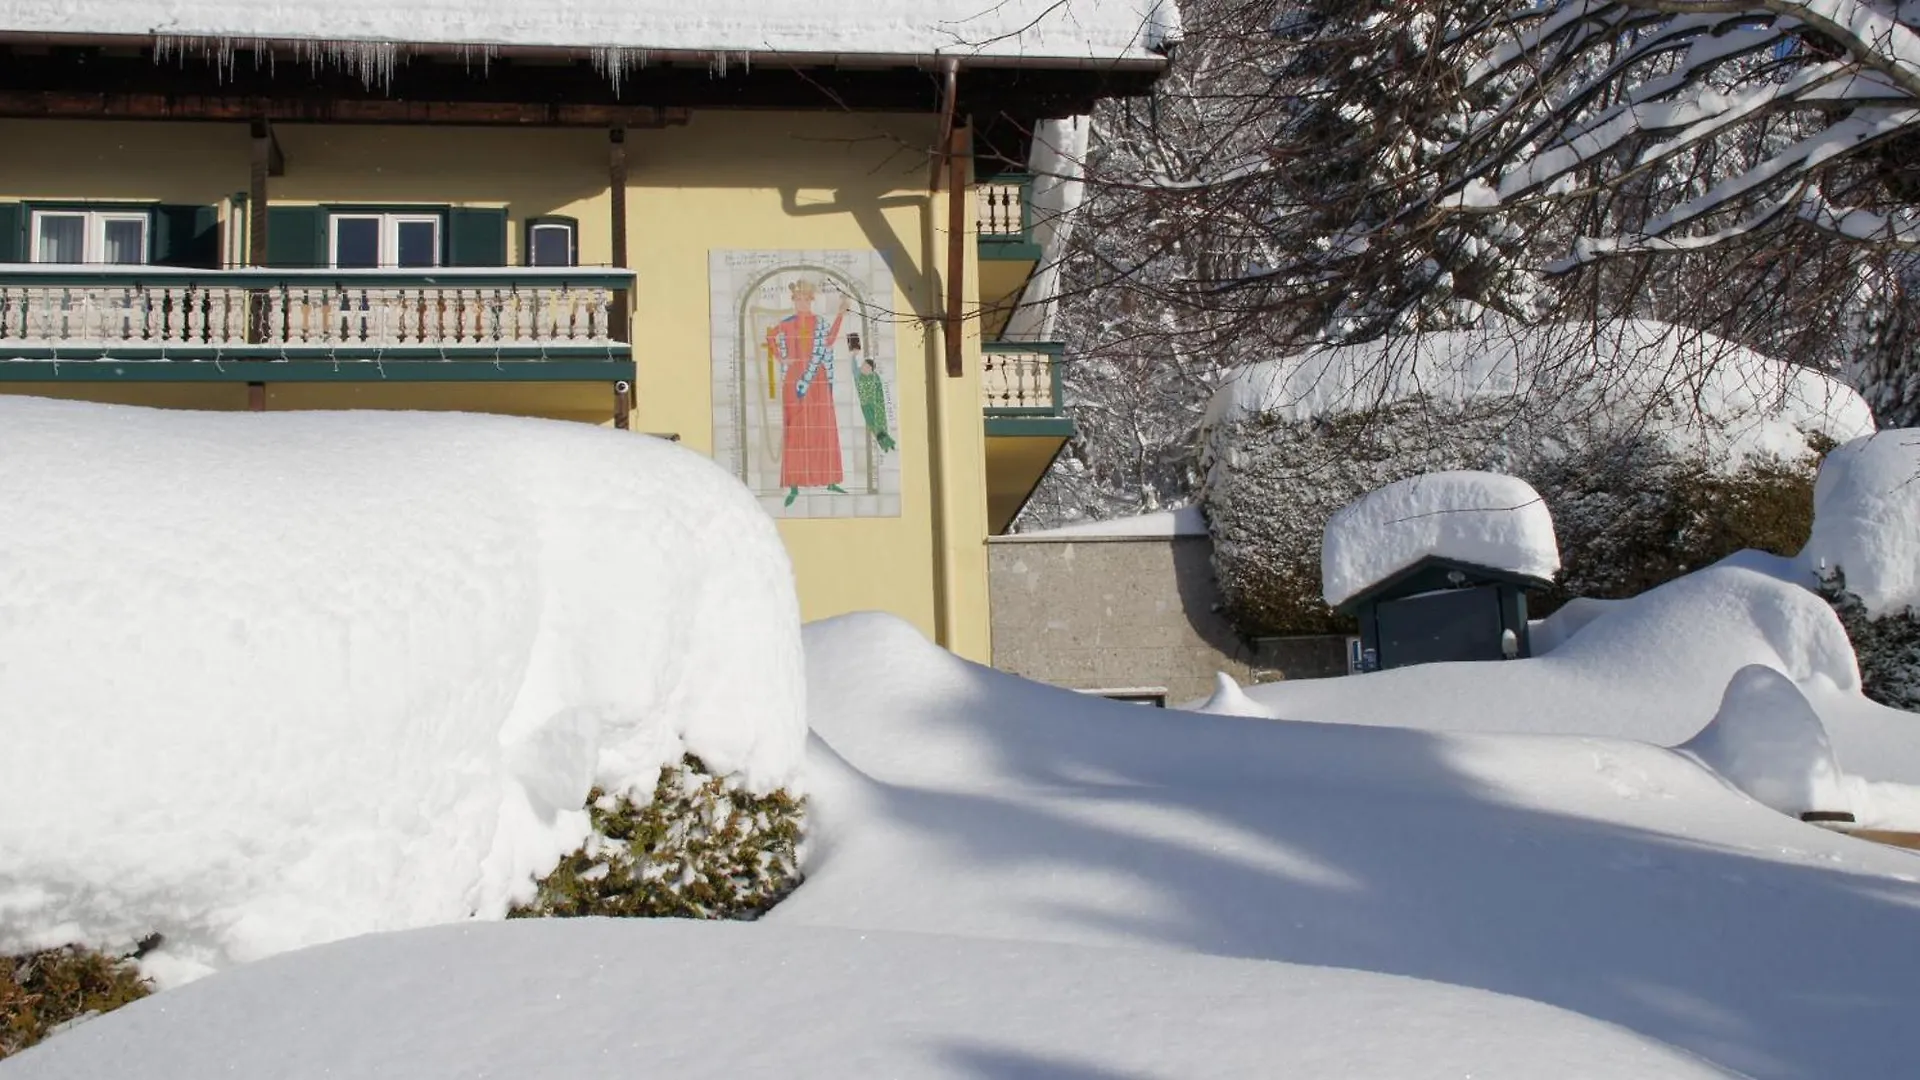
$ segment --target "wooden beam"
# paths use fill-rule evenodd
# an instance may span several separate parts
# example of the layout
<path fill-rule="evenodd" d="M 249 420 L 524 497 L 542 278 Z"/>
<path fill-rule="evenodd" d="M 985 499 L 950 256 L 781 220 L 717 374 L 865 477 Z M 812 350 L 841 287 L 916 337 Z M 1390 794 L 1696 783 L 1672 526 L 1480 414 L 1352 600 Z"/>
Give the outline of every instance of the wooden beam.
<path fill-rule="evenodd" d="M 963 375 L 964 289 L 964 269 L 966 246 L 972 235 L 966 224 L 968 131 L 965 121 L 956 121 L 946 147 L 948 217 L 946 295 L 944 336 L 946 373 L 949 378 L 959 378 Z"/>
<path fill-rule="evenodd" d="M 281 122 L 448 124 L 473 126 L 622 127 L 649 128 L 687 123 L 687 109 L 601 105 L 323 98 L 282 98 L 202 95 L 186 96 L 134 93 L 0 90 L 0 118 L 180 120 L 210 121 L 264 119 Z"/>
<path fill-rule="evenodd" d="M 268 261 L 269 178 L 272 173 L 272 133 L 267 119 L 257 117 L 250 122 L 250 139 L 251 149 L 247 212 L 247 264 L 252 267 L 265 267 Z M 270 306 L 266 290 L 254 289 L 247 293 L 247 341 L 255 344 L 269 339 Z M 264 408 L 264 393 L 262 389 L 259 407 Z M 253 394 L 250 388 L 250 407 Z"/>
<path fill-rule="evenodd" d="M 624 268 L 628 267 L 628 225 L 627 206 L 628 164 L 626 148 L 626 129 L 617 126 L 609 129 L 609 188 L 611 208 L 611 260 L 614 267 Z M 611 307 L 610 336 L 616 341 L 629 341 L 631 297 L 626 289 L 616 290 Z"/>

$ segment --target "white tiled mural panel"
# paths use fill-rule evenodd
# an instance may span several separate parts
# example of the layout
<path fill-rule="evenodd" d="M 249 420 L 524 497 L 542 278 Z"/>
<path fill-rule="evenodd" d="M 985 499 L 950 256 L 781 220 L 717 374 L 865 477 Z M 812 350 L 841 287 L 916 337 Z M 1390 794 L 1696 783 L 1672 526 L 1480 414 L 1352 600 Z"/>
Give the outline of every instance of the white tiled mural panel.
<path fill-rule="evenodd" d="M 710 294 L 715 458 L 748 485 L 772 516 L 790 518 L 890 517 L 899 516 L 901 479 L 892 275 L 879 253 L 871 250 L 766 251 L 716 250 L 710 252 Z"/>

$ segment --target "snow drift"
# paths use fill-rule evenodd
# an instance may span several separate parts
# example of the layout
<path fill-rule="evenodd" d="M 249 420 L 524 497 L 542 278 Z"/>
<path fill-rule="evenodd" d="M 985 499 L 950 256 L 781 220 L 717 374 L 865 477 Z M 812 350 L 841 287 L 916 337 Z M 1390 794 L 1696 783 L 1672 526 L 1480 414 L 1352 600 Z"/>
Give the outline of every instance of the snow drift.
<path fill-rule="evenodd" d="M 1820 718 L 1793 682 L 1780 672 L 1763 665 L 1751 665 L 1738 671 L 1727 687 L 1720 709 L 1704 730 L 1677 748 L 1691 754 L 1733 785 L 1769 808 L 1794 816 L 1810 811 L 1848 811 L 1842 776 Z"/>
<path fill-rule="evenodd" d="M 759 791 L 793 782 L 805 743 L 804 676 L 791 571 L 773 526 L 742 488 L 701 456 L 654 439 L 553 422 L 445 414 L 204 414 L 0 398 L 0 800 L 0 954 L 75 941 L 110 947 L 158 930 L 168 945 L 149 968 L 165 980 L 351 934 L 501 914 L 586 833 L 588 785 L 647 793 L 660 766 L 690 752 Z"/>
<path fill-rule="evenodd" d="M 1560 567 L 1552 520 L 1546 504 L 1528 483 L 1515 477 L 1478 471 L 1448 471 L 1421 475 L 1380 487 L 1333 514 L 1325 527 L 1322 555 L 1323 598 L 1333 608 L 1427 557 L 1435 556 L 1549 580 Z"/>
<path fill-rule="evenodd" d="M 1920 429 L 1898 429 L 1855 439 L 1833 450 L 1823 461 L 1815 484 L 1815 518 L 1811 536 L 1799 557 L 1800 569 L 1810 577 L 1831 569 L 1844 573 L 1847 590 L 1859 596 L 1873 616 L 1910 608 L 1920 609 Z"/>

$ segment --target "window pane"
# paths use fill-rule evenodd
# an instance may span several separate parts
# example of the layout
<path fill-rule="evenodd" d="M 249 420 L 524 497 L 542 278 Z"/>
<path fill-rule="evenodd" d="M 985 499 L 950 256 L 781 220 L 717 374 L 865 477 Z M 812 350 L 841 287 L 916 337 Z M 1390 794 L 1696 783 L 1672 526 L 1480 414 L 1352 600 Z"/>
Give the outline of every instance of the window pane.
<path fill-rule="evenodd" d="M 438 222 L 429 220 L 402 220 L 397 223 L 397 254 L 396 265 L 400 267 L 436 267 L 439 261 Z"/>
<path fill-rule="evenodd" d="M 536 225 L 532 230 L 531 265 L 538 267 L 555 266 L 561 267 L 573 265 L 572 228 L 565 225 Z"/>
<path fill-rule="evenodd" d="M 39 244 L 35 254 L 35 261 L 50 263 L 81 263 L 84 259 L 85 216 L 78 214 L 37 214 L 36 219 L 39 229 Z"/>
<path fill-rule="evenodd" d="M 109 218 L 103 221 L 103 261 L 109 264 L 136 265 L 145 262 L 145 254 L 147 222 L 139 218 Z"/>
<path fill-rule="evenodd" d="M 333 221 L 334 239 L 334 266 L 338 268 L 360 269 L 377 267 L 379 263 L 379 245 L 380 219 L 371 217 L 335 217 Z"/>

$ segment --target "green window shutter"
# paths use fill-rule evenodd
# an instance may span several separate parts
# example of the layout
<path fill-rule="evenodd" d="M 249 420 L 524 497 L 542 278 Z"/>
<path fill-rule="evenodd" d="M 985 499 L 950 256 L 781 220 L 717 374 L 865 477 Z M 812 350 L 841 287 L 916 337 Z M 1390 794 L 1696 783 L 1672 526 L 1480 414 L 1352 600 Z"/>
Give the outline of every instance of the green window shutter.
<path fill-rule="evenodd" d="M 269 207 L 267 211 L 267 264 L 272 267 L 289 268 L 326 267 L 329 263 L 326 229 L 328 215 L 319 207 Z"/>
<path fill-rule="evenodd" d="M 217 269 L 221 263 L 220 232 L 217 207 L 212 206 L 160 205 L 153 209 L 154 228 L 151 260 L 155 265 L 190 268 Z"/>
<path fill-rule="evenodd" d="M 0 263 L 15 263 L 27 261 L 27 214 L 23 204 L 0 202 Z"/>
<path fill-rule="evenodd" d="M 507 265 L 507 234 L 508 216 L 505 208 L 450 208 L 447 213 L 446 265 L 458 267 L 501 267 Z"/>

